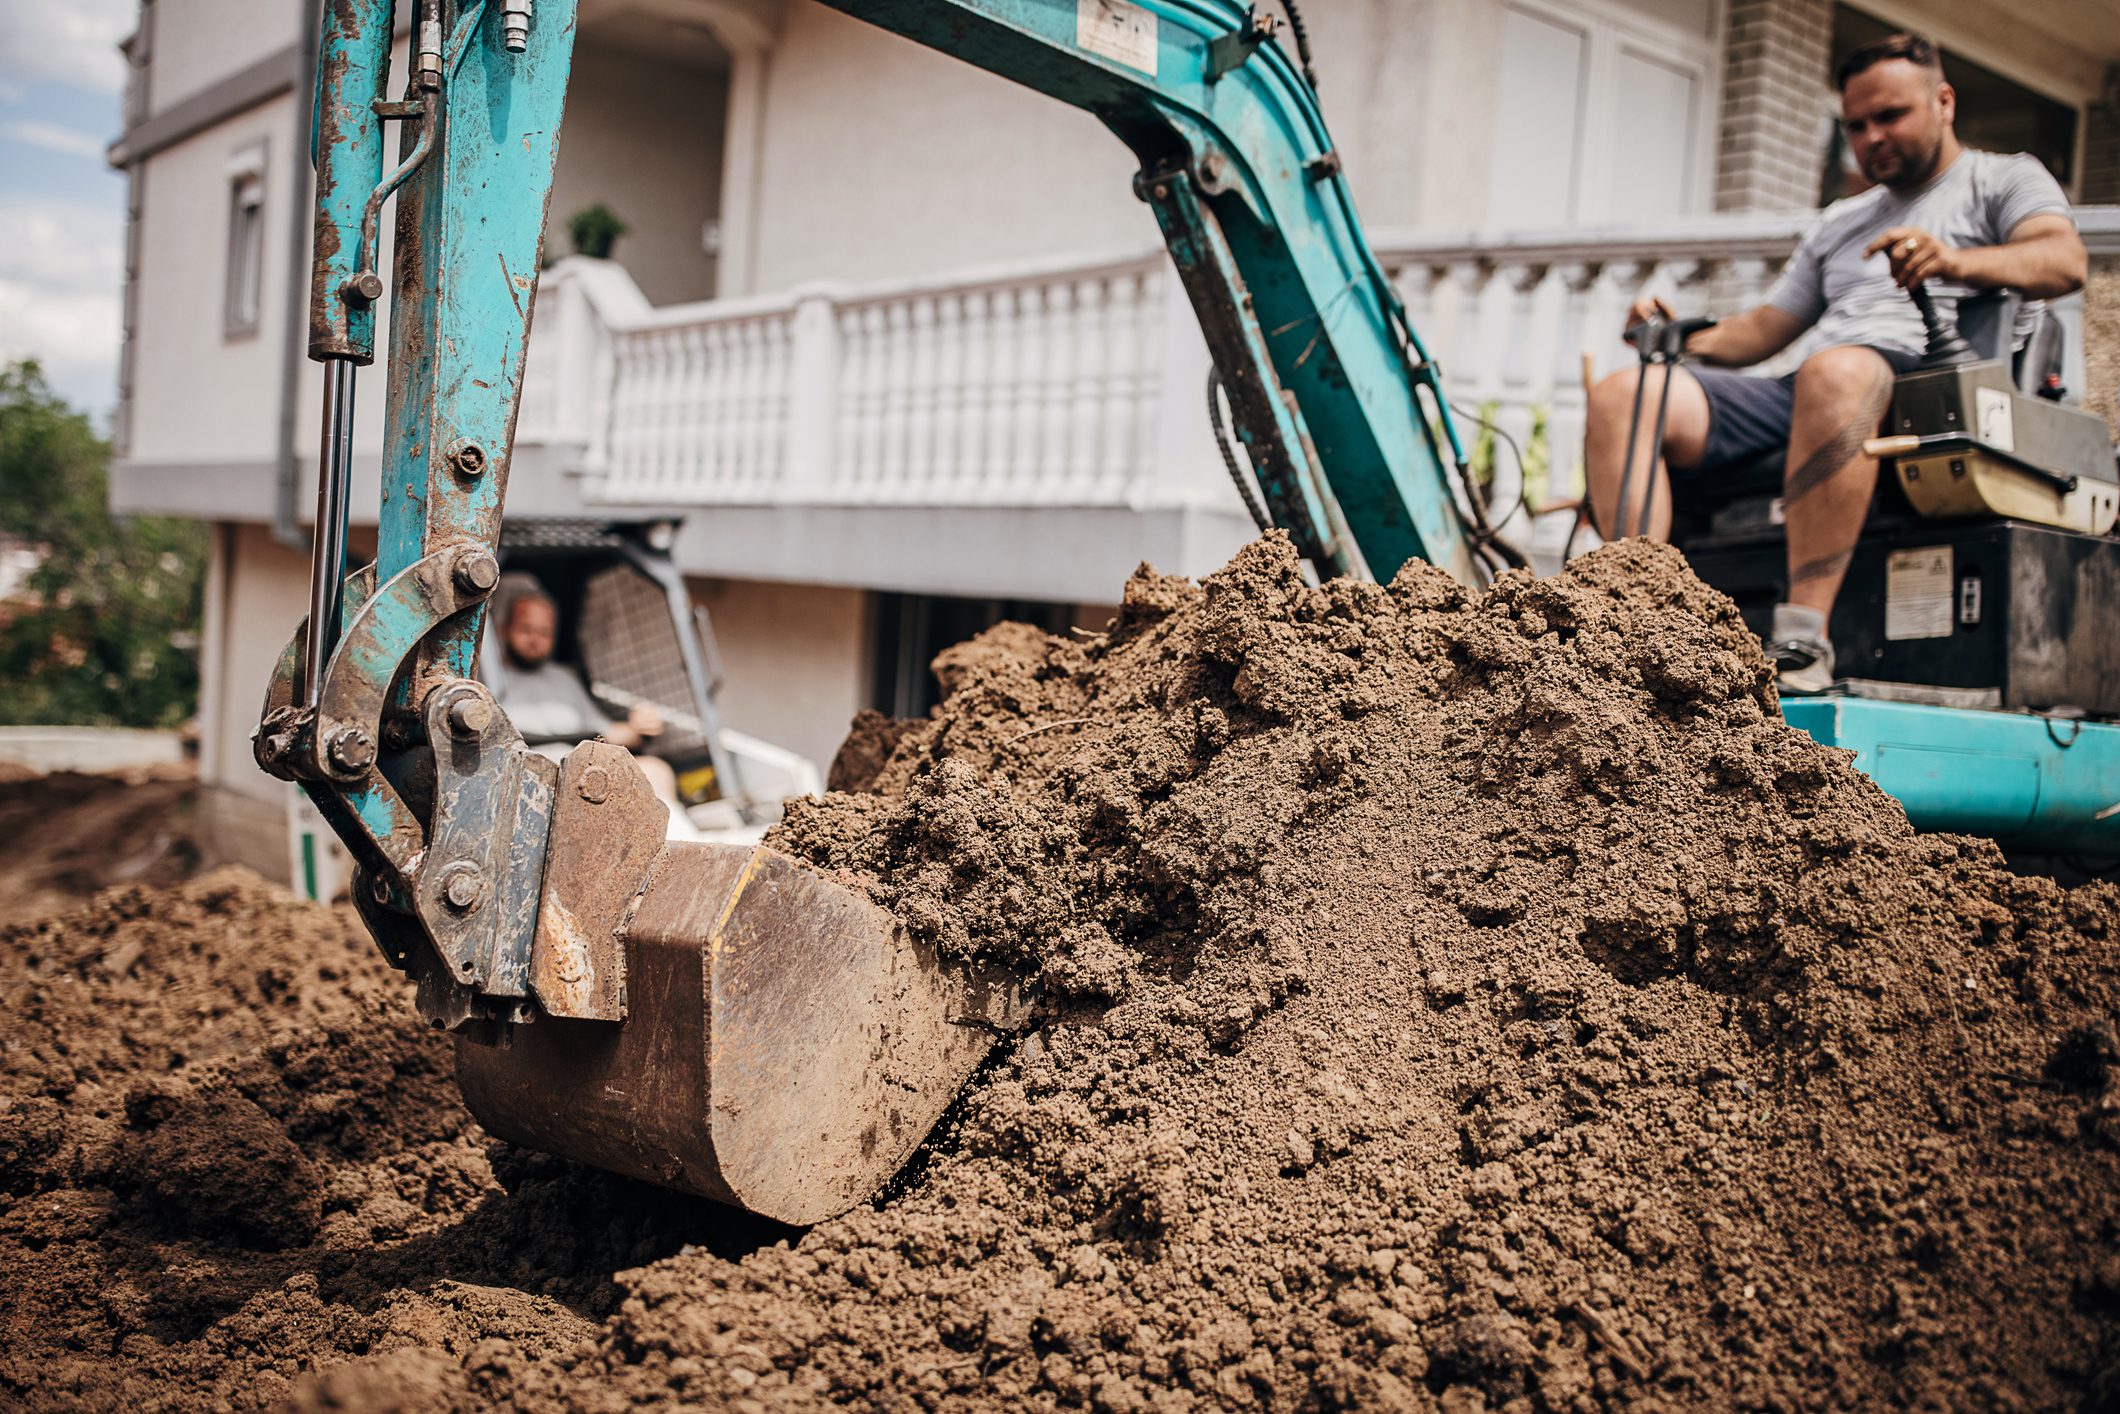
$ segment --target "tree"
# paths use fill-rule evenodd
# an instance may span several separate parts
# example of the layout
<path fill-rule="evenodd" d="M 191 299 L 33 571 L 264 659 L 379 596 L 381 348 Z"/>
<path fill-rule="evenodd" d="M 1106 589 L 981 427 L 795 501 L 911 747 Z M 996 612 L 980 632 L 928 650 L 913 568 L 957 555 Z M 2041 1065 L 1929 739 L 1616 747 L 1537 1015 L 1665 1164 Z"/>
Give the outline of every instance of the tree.
<path fill-rule="evenodd" d="M 165 518 L 112 516 L 107 505 L 109 446 L 84 415 L 52 393 L 34 359 L 0 368 L 0 540 L 41 557 L 25 583 L 0 608 L 0 723 L 63 723 L 160 727 L 178 724 L 195 711 L 198 681 L 197 653 L 207 532 L 200 523 Z"/>

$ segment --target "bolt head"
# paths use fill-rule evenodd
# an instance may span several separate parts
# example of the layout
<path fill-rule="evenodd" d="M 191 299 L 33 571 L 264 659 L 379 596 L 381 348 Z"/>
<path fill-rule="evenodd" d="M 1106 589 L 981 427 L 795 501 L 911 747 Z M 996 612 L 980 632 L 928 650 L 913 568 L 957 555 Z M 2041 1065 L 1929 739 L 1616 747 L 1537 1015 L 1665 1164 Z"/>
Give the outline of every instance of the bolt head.
<path fill-rule="evenodd" d="M 368 733 L 357 727 L 344 727 L 333 733 L 328 745 L 328 753 L 331 764 L 343 771 L 356 773 L 367 770 L 375 761 L 375 743 Z"/>
<path fill-rule="evenodd" d="M 595 805 L 603 803 L 608 797 L 611 786 L 610 774 L 603 766 L 590 766 L 584 770 L 577 784 L 578 795 L 588 804 Z"/>
<path fill-rule="evenodd" d="M 485 887 L 483 877 L 477 866 L 465 861 L 458 861 L 444 869 L 440 882 L 440 891 L 444 902 L 455 911 L 468 911 L 477 906 L 482 899 Z"/>
<path fill-rule="evenodd" d="M 467 477 L 475 478 L 483 474 L 488 464 L 486 453 L 480 445 L 467 439 L 457 439 L 448 450 L 449 460 L 458 472 Z"/>
<path fill-rule="evenodd" d="M 497 585 L 500 573 L 497 561 L 490 552 L 482 548 L 470 548 L 459 555 L 455 561 L 454 572 L 457 583 L 467 593 L 483 595 L 491 592 Z"/>
<path fill-rule="evenodd" d="M 361 271 L 348 278 L 341 286 L 341 294 L 351 302 L 363 305 L 374 304 L 380 297 L 383 286 L 379 274 L 373 271 Z"/>
<path fill-rule="evenodd" d="M 448 707 L 448 722 L 457 735 L 468 738 L 475 738 L 487 730 L 494 718 L 494 705 L 482 696 L 467 694 Z"/>

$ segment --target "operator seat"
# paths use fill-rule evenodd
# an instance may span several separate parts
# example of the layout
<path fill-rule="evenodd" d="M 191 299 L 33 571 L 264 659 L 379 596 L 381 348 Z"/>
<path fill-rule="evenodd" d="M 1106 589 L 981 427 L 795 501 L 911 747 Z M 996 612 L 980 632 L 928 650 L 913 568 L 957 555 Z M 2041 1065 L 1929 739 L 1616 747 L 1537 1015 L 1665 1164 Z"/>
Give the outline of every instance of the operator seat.
<path fill-rule="evenodd" d="M 1681 546 L 1706 534 L 1755 532 L 1779 523 L 1771 515 L 1772 502 L 1783 493 L 1787 449 L 1779 447 L 1749 458 L 1705 468 L 1689 479 L 1674 508 L 1673 541 Z M 2067 332 L 2050 307 L 2041 310 L 2023 347 L 2007 354 L 2024 300 L 2018 292 L 1991 291 L 1961 301 L 1957 307 L 1957 328 L 1982 361 L 2011 357 L 2013 379 L 2025 394 L 2037 393 L 2062 368 Z M 1894 477 L 1880 477 L 1870 515 L 1907 511 L 1903 495 Z"/>

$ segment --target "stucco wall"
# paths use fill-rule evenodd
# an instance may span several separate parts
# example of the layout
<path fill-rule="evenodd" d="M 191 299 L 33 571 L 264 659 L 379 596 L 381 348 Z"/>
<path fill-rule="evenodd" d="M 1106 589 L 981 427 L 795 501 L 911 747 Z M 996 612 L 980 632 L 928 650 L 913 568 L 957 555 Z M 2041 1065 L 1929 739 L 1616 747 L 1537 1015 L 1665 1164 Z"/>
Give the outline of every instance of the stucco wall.
<path fill-rule="evenodd" d="M 307 169 L 293 151 L 292 99 L 284 96 L 243 113 L 155 156 L 146 166 L 130 456 L 144 462 L 258 460 L 273 456 L 284 341 L 288 223 L 294 211 L 308 206 Z M 265 144 L 262 294 L 257 332 L 232 338 L 223 334 L 229 249 L 230 161 L 260 140 Z"/>
<path fill-rule="evenodd" d="M 1000 263 L 1155 243 L 1154 219 L 1131 192 L 1134 158 L 1089 115 L 810 2 L 794 3 L 769 61 L 757 203 L 754 289 L 771 290 L 811 280 L 882 281 Z M 1323 101 L 1370 226 L 1381 228 L 1473 226 L 1483 210 L 1500 14 L 1490 0 L 1365 0 L 1310 9 Z"/>
<path fill-rule="evenodd" d="M 298 43 L 301 12 L 295 4 L 262 3 L 258 0 L 154 0 L 149 111 L 162 112 L 237 73 Z"/>
<path fill-rule="evenodd" d="M 821 770 L 827 769 L 855 712 L 865 704 L 867 680 L 865 594 L 856 590 L 718 579 L 692 581 L 693 596 L 710 614 L 727 675 L 718 704 L 726 726 L 811 757 Z"/>
<path fill-rule="evenodd" d="M 1040 256 L 1154 242 L 1155 222 L 1130 191 L 1133 160 L 1091 117 L 813 3 L 791 5 L 782 36 L 769 59 L 755 232 L 755 288 L 771 290 L 810 280 L 879 281 Z"/>
<path fill-rule="evenodd" d="M 654 304 L 666 304 L 706 298 L 715 293 L 715 260 L 702 249 L 702 229 L 719 210 L 726 76 L 605 50 L 586 43 L 576 53 L 551 200 L 547 250 L 554 255 L 572 253 L 566 222 L 574 212 L 601 200 L 632 228 L 617 243 L 615 254 Z"/>
<path fill-rule="evenodd" d="M 203 698 L 213 716 L 200 722 L 201 733 L 212 740 L 202 760 L 202 781 L 266 803 L 281 804 L 284 785 L 256 768 L 247 741 L 256 726 L 264 696 L 282 648 L 305 613 L 308 588 L 308 557 L 278 544 L 264 526 L 238 524 L 219 542 L 229 547 L 220 622 L 206 624 L 201 672 L 215 677 Z"/>

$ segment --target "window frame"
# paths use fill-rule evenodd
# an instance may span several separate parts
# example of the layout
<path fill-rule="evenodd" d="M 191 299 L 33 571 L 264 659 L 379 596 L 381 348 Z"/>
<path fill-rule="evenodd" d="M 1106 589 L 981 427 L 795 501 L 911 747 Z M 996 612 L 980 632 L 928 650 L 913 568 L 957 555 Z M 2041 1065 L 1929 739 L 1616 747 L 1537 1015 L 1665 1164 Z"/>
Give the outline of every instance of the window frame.
<path fill-rule="evenodd" d="M 223 172 L 226 186 L 224 284 L 222 305 L 224 342 L 256 337 L 263 323 L 264 273 L 269 199 L 267 142 L 261 138 L 232 153 Z"/>

